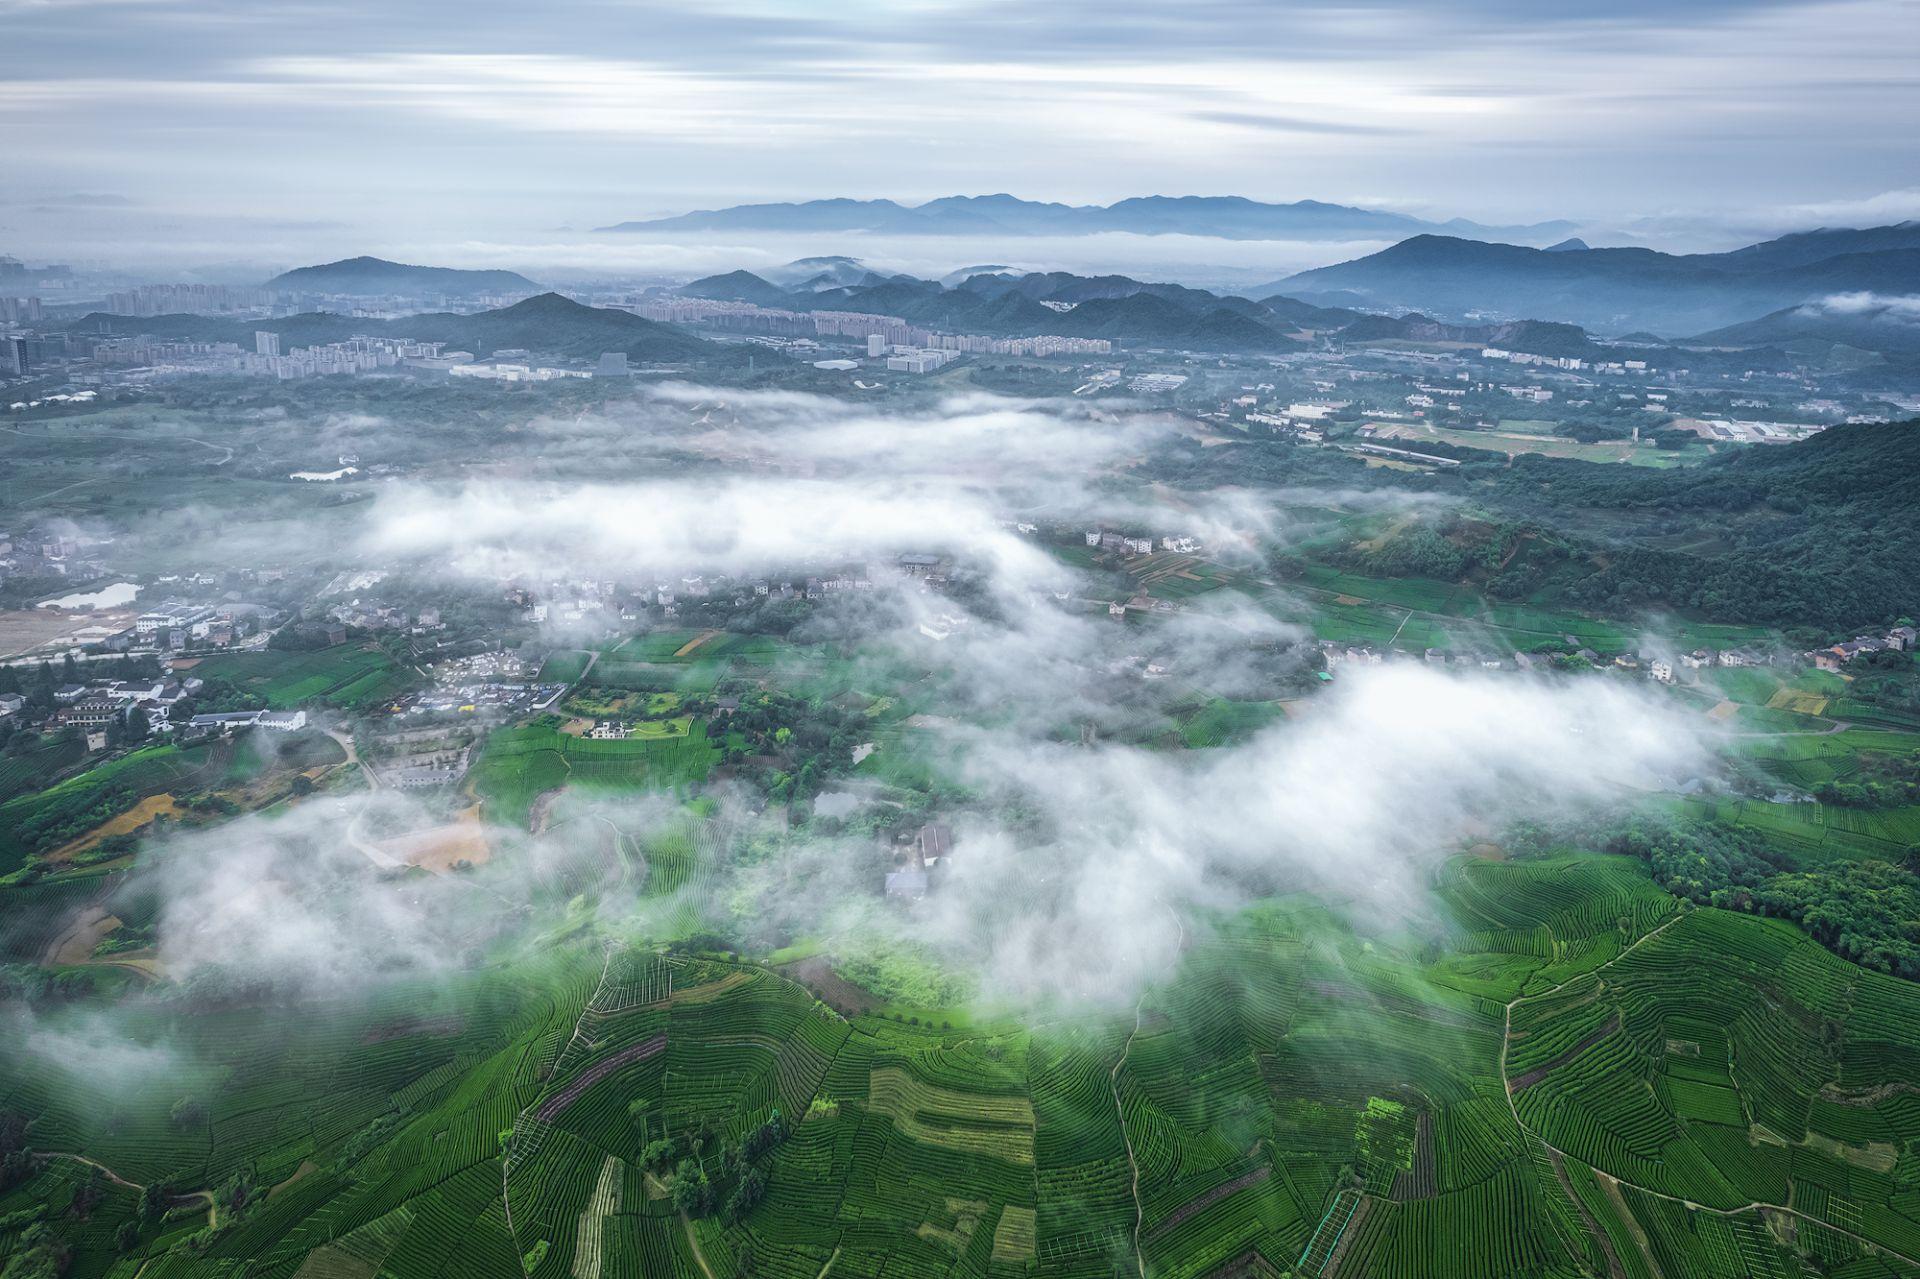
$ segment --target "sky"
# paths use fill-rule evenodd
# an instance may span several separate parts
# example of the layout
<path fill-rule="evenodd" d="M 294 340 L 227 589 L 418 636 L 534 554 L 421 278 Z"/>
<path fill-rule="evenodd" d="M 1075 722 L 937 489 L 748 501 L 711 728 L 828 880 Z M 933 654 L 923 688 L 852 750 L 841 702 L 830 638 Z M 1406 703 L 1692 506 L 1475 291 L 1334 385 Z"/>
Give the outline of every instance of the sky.
<path fill-rule="evenodd" d="M 901 0 L 499 3 L 424 4 L 406 0 L 0 0 L 0 251 L 126 253 L 161 244 L 185 254 L 299 258 L 318 249 L 417 247 L 477 262 L 502 246 L 560 245 L 610 222 L 742 202 L 846 195 L 913 200 L 1003 191 L 1033 198 L 1100 203 L 1139 194 L 1237 194 L 1272 200 L 1311 198 L 1492 222 L 1556 218 L 1645 230 L 1725 227 L 1729 233 L 1920 216 L 1920 0 L 1625 0 L 1598 8 L 1480 0 L 1437 6 L 1378 0 L 1308 5 L 1259 0 Z"/>

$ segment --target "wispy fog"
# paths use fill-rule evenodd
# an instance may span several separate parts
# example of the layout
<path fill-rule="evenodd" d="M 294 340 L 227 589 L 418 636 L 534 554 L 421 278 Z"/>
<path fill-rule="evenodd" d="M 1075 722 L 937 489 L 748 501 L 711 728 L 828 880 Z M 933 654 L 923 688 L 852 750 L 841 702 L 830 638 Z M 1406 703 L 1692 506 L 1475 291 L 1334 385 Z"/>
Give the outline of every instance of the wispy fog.
<path fill-rule="evenodd" d="M 1128 406 L 962 396 L 901 413 L 817 397 L 667 385 L 594 413 L 527 423 L 544 461 L 539 478 L 383 484 L 351 552 L 365 563 L 477 585 L 594 578 L 639 584 L 682 573 L 787 574 L 844 560 L 876 566 L 859 611 L 821 614 L 791 638 L 826 641 L 879 685 L 908 670 L 935 705 L 880 750 L 921 749 L 943 777 L 955 852 L 926 899 L 910 904 L 877 893 L 891 853 L 855 822 L 793 830 L 744 786 L 717 782 L 703 836 L 716 870 L 669 900 L 645 897 L 633 852 L 696 819 L 667 796 L 567 798 L 540 834 L 495 830 L 493 863 L 449 876 L 399 869 L 373 834 L 432 822 L 405 798 L 326 799 L 163 841 L 146 884 L 161 895 L 159 962 L 172 978 L 244 977 L 289 993 L 335 993 L 468 964 L 545 928 L 576 905 L 550 899 L 554 868 L 585 857 L 599 926 L 640 938 L 687 918 L 754 951 L 814 936 L 842 955 L 908 944 L 938 955 L 982 997 L 1001 1003 L 1125 1002 L 1176 961 L 1178 946 L 1224 913 L 1272 893 L 1307 893 L 1369 927 L 1420 922 L 1437 862 L 1514 820 L 1674 786 L 1711 768 L 1703 731 L 1642 691 L 1610 682 L 1400 666 L 1341 668 L 1331 688 L 1278 705 L 1315 654 L 1261 565 L 1290 538 L 1287 508 L 1377 495 L 1226 490 L 1172 497 L 1127 478 L 1125 463 L 1180 428 L 1172 419 Z M 1022 522 L 1130 528 L 1200 537 L 1243 583 L 1129 624 L 1088 595 L 1087 575 Z M 1211 750 L 1163 749 L 1178 731 L 1167 692 L 1264 704 L 1268 726 Z M 890 567 L 908 549 L 945 554 L 961 589 L 941 593 Z M 895 802 L 872 777 L 848 781 L 852 808 Z"/>

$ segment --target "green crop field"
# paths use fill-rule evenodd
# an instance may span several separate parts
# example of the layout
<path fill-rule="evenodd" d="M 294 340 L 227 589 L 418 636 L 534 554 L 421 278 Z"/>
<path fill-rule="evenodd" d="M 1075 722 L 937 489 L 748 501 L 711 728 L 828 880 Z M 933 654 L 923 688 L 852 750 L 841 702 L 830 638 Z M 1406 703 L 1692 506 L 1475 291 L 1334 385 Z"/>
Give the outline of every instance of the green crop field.
<path fill-rule="evenodd" d="M 0 1107 L 28 1117 L 35 1149 L 83 1153 L 134 1185 L 277 1187 L 207 1231 L 205 1202 L 182 1198 L 158 1218 L 141 1218 L 132 1188 L 98 1196 L 73 1248 L 73 1274 L 290 1275 L 775 1275 L 1206 1276 L 1217 1274 L 1445 1276 L 1913 1274 L 1920 1265 L 1912 1164 L 1920 1137 L 1920 988 L 1850 966 L 1782 922 L 1683 906 L 1626 859 L 1566 854 L 1537 860 L 1454 859 L 1439 876 L 1432 924 L 1363 938 L 1323 907 L 1282 898 L 1213 924 L 1133 1007 L 961 1030 L 832 1010 L 753 960 L 661 954 L 636 937 L 608 952 L 580 942 L 390 990 L 362 1005 L 310 1019 L 296 1007 L 213 1007 L 179 1022 L 163 1003 L 127 1022 L 132 1046 L 184 1027 L 193 1057 L 160 1076 L 51 1071 L 20 1054 L 0 1058 Z M 676 1206 L 676 1171 L 651 1153 L 694 1130 L 745 1143 L 763 1193 L 738 1214 Z M 87 1170 L 55 1159 L 0 1197 L 0 1214 L 59 1212 Z M 671 893 L 708 853 L 655 848 Z M 139 1233 L 124 1264 L 108 1243 L 129 1219 Z"/>
<path fill-rule="evenodd" d="M 654 731 L 625 740 L 594 740 L 560 733 L 550 717 L 531 724 L 499 730 L 489 737 L 471 773 L 472 788 L 484 801 L 489 818 L 523 826 L 533 803 L 541 794 L 567 787 L 614 789 L 669 789 L 703 779 L 718 761 L 720 751 L 708 741 L 706 722 L 683 718 L 642 726 Z"/>
<path fill-rule="evenodd" d="M 77 836 L 133 805 L 142 797 L 197 780 L 214 780 L 225 750 L 210 746 L 179 747 L 160 744 L 135 751 L 71 777 L 46 790 L 16 797 L 0 805 L 0 875 L 16 869 L 29 854 L 42 851 Z"/>
<path fill-rule="evenodd" d="M 358 709 L 404 690 L 405 684 L 389 658 L 376 647 L 348 644 L 310 652 L 261 651 L 223 654 L 205 659 L 193 669 L 197 677 L 227 680 L 246 693 L 257 695 L 272 709 L 289 709 L 322 700 L 349 709 Z"/>

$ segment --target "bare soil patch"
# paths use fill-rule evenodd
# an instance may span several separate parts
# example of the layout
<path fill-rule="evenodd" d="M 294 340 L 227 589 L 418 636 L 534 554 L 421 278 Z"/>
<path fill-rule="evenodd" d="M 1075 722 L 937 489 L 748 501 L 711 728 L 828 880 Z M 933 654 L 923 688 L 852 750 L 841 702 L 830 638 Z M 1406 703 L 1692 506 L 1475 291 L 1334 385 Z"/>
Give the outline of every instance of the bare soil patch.
<path fill-rule="evenodd" d="M 781 974 L 806 988 L 819 1000 L 843 1015 L 857 1015 L 886 1002 L 868 990 L 839 976 L 827 956 L 813 956 L 777 969 Z"/>
<path fill-rule="evenodd" d="M 449 873 L 460 861 L 482 866 L 490 860 L 492 849 L 484 826 L 479 819 L 479 806 L 475 805 L 465 810 L 451 823 L 378 842 L 379 849 L 400 862 L 441 874 Z"/>
<path fill-rule="evenodd" d="M 100 941 L 121 925 L 121 920 L 111 914 L 105 906 L 95 905 L 84 908 L 62 934 L 50 944 L 45 954 L 45 962 L 49 964 L 76 965 L 85 963 L 92 959 L 94 950 Z"/>
<path fill-rule="evenodd" d="M 464 1024 L 459 1017 L 449 1015 L 432 1017 L 405 1017 L 371 1027 L 361 1038 L 360 1044 L 371 1045 L 409 1037 L 447 1038 L 459 1034 Z"/>

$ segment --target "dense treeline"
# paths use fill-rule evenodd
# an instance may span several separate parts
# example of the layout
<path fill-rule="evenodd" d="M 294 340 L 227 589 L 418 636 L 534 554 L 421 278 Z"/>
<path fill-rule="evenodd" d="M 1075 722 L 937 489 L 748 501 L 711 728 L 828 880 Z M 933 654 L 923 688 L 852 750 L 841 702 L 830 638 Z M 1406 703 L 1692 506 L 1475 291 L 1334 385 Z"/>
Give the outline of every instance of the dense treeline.
<path fill-rule="evenodd" d="M 1578 533 L 1581 512 L 1639 517 L 1645 533 L 1628 532 L 1566 591 L 1571 602 L 1598 609 L 1664 605 L 1697 610 L 1722 620 L 1839 630 L 1884 624 L 1920 608 L 1920 424 L 1839 426 L 1793 446 L 1744 448 L 1693 467 L 1660 470 L 1522 456 L 1508 466 L 1468 465 L 1452 478 L 1506 511 L 1555 523 L 1565 531 Z M 1633 539 L 1714 533 L 1723 543 L 1711 552 L 1654 548 Z"/>
<path fill-rule="evenodd" d="M 1920 613 L 1920 423 L 1838 426 L 1795 445 L 1746 447 L 1689 467 L 1657 469 L 1525 455 L 1509 460 L 1461 449 L 1465 464 L 1437 475 L 1370 468 L 1335 450 L 1264 440 L 1207 448 L 1189 440 L 1165 444 L 1141 463 L 1140 474 L 1181 487 L 1326 484 L 1452 493 L 1489 509 L 1501 520 L 1556 529 L 1560 540 L 1494 594 L 1515 599 L 1548 582 L 1563 602 L 1602 613 L 1673 607 L 1726 621 L 1844 633 Z M 1431 543 L 1411 542 L 1407 562 L 1376 565 L 1368 571 L 1454 577 L 1457 559 Z"/>
<path fill-rule="evenodd" d="M 1512 842 L 1518 848 L 1538 850 L 1569 843 L 1638 858 L 1665 890 L 1692 903 L 1795 921 L 1823 945 L 1853 962 L 1911 980 L 1920 980 L 1920 879 L 1909 868 L 1871 859 L 1801 868 L 1755 832 L 1716 823 L 1672 821 L 1637 814 L 1560 829 L 1529 827 L 1513 833 Z"/>

